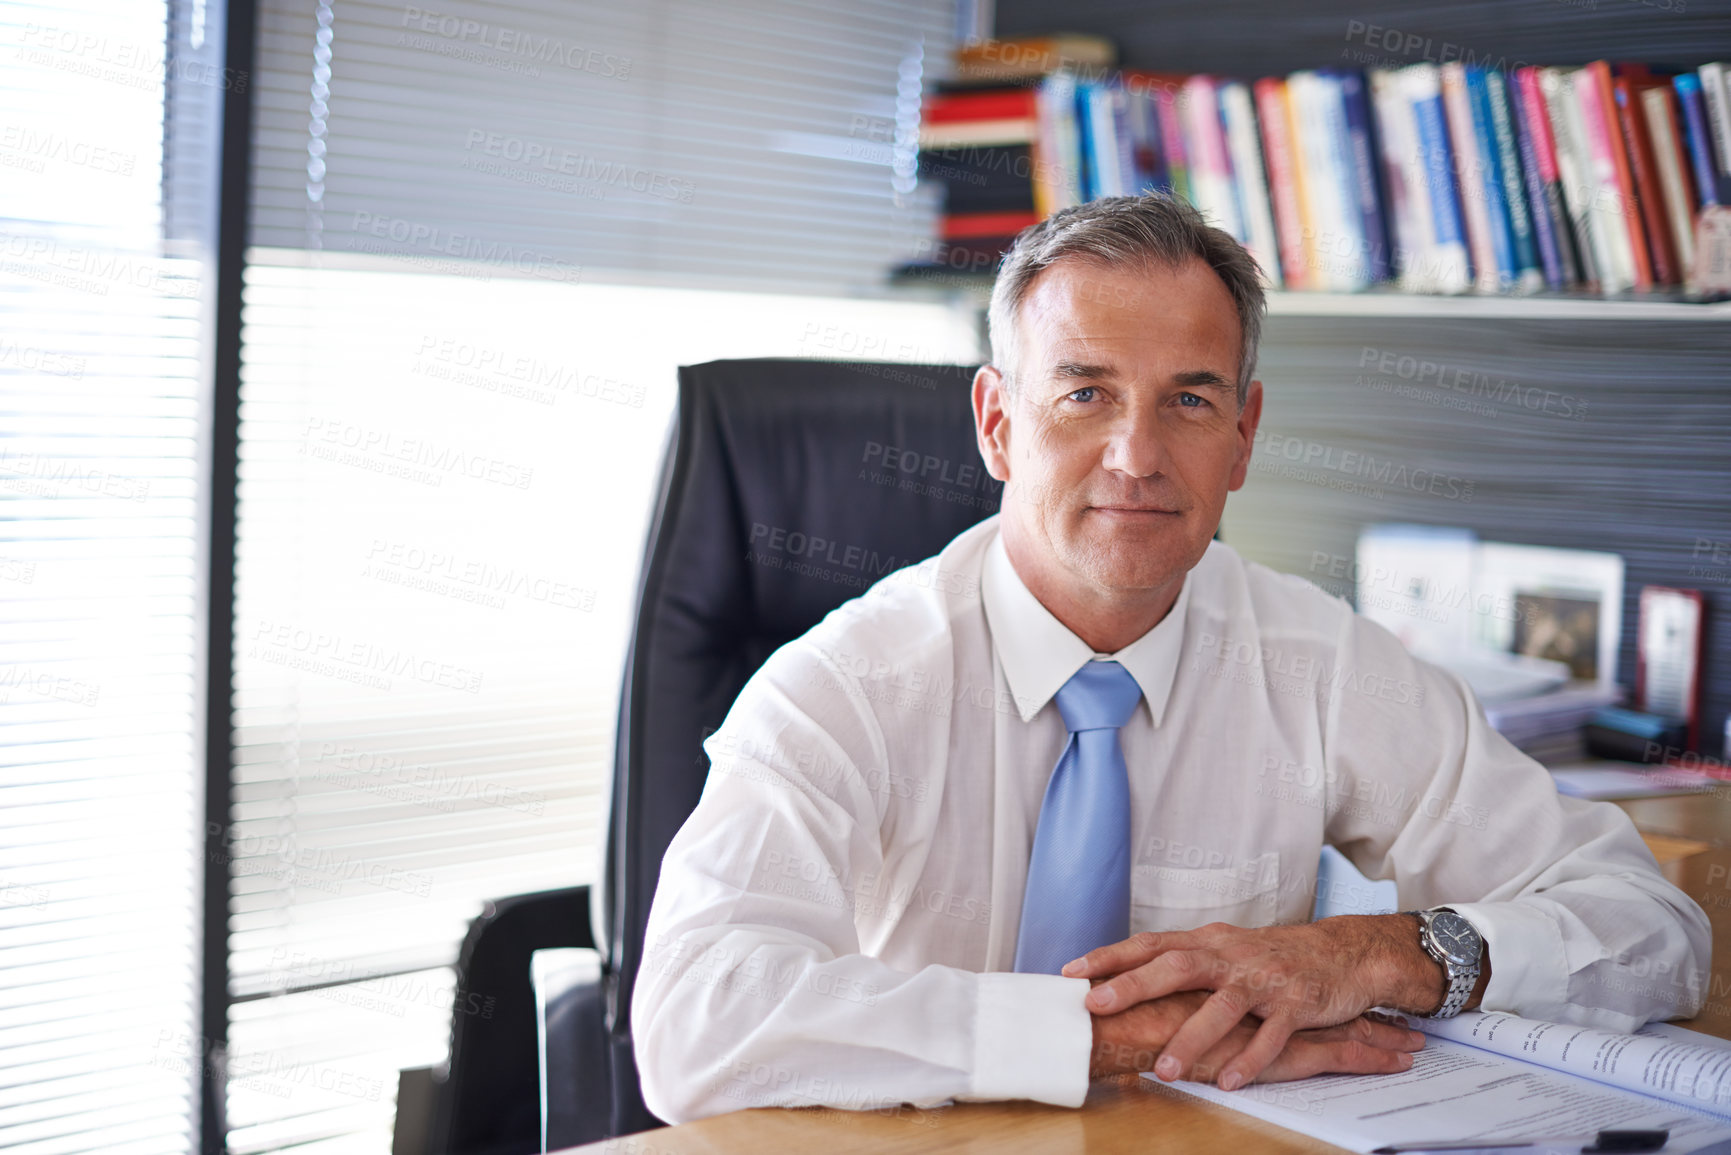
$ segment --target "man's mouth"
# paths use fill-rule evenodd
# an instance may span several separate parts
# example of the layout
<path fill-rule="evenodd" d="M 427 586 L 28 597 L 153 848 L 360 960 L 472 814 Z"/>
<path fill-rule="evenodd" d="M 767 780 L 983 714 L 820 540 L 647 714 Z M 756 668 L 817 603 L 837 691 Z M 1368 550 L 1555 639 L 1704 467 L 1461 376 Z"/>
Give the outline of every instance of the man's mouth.
<path fill-rule="evenodd" d="M 1171 516 L 1179 514 L 1178 510 L 1163 507 L 1140 505 L 1089 505 L 1087 510 L 1118 516 L 1151 516 L 1162 515 Z"/>

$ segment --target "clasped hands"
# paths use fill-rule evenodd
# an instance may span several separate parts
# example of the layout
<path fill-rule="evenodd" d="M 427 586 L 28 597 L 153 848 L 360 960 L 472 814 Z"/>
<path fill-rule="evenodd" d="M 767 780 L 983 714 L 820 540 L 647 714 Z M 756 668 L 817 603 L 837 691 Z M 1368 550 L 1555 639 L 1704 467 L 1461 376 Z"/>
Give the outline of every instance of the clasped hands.
<path fill-rule="evenodd" d="M 1233 1090 L 1250 1083 L 1292 1080 L 1327 1073 L 1389 1073 L 1408 1070 L 1425 1037 L 1394 1018 L 1369 1013 L 1373 1007 L 1397 1008 L 1421 1015 L 1441 1005 L 1444 982 L 1441 968 L 1418 945 L 1418 922 L 1412 915 L 1335 916 L 1311 924 L 1250 929 L 1215 923 L 1190 931 L 1136 934 L 1065 965 L 1062 975 L 1089 979 L 1094 985 L 1085 999 L 1095 1027 L 1090 1078 L 1152 1069 L 1159 1079 L 1217 1080 L 1222 1089 Z"/>

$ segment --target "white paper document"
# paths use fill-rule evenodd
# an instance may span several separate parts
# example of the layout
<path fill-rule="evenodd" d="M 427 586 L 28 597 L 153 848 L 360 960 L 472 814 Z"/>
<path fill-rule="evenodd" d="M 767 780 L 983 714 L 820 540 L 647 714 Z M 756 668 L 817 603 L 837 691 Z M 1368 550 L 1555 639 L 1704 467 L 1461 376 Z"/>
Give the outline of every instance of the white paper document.
<path fill-rule="evenodd" d="M 1174 1088 L 1360 1153 L 1385 1145 L 1552 1136 L 1589 1136 L 1607 1128 L 1666 1129 L 1672 1134 L 1666 1152 L 1731 1153 L 1731 1045 L 1675 1027 L 1650 1028 L 1633 1036 L 1492 1014 L 1471 1013 L 1437 1023 L 1414 1020 L 1430 1036 L 1408 1072 L 1376 1076 L 1327 1076 L 1225 1092 L 1211 1084 L 1180 1082 Z M 1580 1142 L 1555 1150 L 1579 1152 Z"/>

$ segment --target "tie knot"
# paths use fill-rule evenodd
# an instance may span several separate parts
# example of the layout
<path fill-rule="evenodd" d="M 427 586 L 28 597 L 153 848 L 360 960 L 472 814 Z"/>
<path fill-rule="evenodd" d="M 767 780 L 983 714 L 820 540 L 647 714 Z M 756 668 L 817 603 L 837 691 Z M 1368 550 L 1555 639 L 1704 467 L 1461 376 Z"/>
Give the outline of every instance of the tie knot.
<path fill-rule="evenodd" d="M 1128 721 L 1141 697 L 1141 691 L 1133 676 L 1117 662 L 1089 660 L 1057 691 L 1056 701 L 1067 728 L 1071 732 L 1101 729 L 1119 729 Z"/>

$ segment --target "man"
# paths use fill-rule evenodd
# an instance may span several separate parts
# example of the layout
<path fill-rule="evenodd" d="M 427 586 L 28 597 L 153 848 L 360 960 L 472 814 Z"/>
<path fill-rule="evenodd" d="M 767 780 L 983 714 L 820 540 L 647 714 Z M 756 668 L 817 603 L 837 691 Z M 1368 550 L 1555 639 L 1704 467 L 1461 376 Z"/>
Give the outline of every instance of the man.
<path fill-rule="evenodd" d="M 633 1005 L 637 1057 L 648 1107 L 675 1122 L 754 1105 L 883 1106 L 1016 1097 L 1079 1106 L 1091 1077 L 1138 1070 L 1238 1087 L 1254 1080 L 1406 1070 L 1423 1036 L 1366 1013 L 1374 1006 L 1435 1015 L 1475 1006 L 1622 1029 L 1697 1009 L 1710 943 L 1703 912 L 1667 882 L 1621 810 L 1558 797 L 1546 772 L 1491 731 L 1462 681 L 1410 656 L 1389 634 L 1307 583 L 1246 562 L 1213 538 L 1228 492 L 1243 485 L 1263 399 L 1253 371 L 1264 298 L 1245 250 L 1181 202 L 1152 196 L 1104 200 L 1063 212 L 1025 232 L 1002 264 L 989 312 L 993 362 L 979 370 L 972 391 L 981 454 L 1005 488 L 1001 514 L 959 535 L 937 558 L 886 579 L 770 658 L 705 745 L 713 764 L 703 799 L 666 854 Z M 1308 920 L 1325 843 L 1373 878 L 1394 879 L 1405 913 Z"/>

